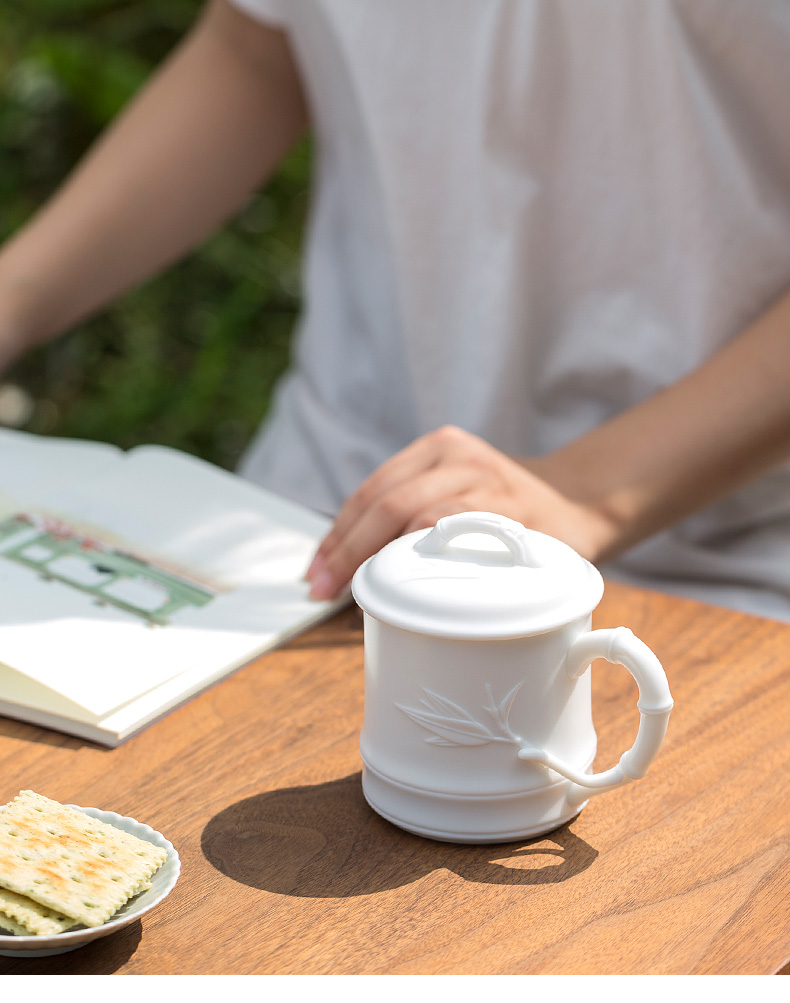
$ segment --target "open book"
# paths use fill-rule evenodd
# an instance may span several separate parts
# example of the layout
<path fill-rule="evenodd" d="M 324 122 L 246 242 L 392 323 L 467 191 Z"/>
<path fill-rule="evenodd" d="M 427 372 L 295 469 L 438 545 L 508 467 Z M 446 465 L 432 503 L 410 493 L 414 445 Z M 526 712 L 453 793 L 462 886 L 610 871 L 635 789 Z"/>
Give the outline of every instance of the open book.
<path fill-rule="evenodd" d="M 115 746 L 244 663 L 332 612 L 343 602 L 322 603 L 309 600 L 303 574 L 329 523 L 326 518 L 200 460 L 166 447 L 142 446 L 126 452 L 102 443 L 47 438 L 0 429 L 0 713 Z"/>

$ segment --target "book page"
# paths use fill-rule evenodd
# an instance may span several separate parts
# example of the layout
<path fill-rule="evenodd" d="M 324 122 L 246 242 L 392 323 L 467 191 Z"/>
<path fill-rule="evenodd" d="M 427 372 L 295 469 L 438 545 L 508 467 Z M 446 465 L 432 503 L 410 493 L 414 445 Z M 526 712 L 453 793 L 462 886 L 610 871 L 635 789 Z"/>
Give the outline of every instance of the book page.
<path fill-rule="evenodd" d="M 7 598 L 0 614 L 0 660 L 97 716 L 104 715 L 193 667 L 235 665 L 320 613 L 321 605 L 309 600 L 303 575 L 329 520 L 261 490 L 239 478 L 180 453 L 157 447 L 142 447 L 88 472 L 85 468 L 38 493 L 37 503 L 0 521 L 0 587 Z"/>
<path fill-rule="evenodd" d="M 104 443 L 67 439 L 55 439 L 0 428 L 0 516 L 14 513 L 32 504 L 38 504 L 41 499 L 72 478 L 81 479 L 94 476 L 116 465 L 123 452 L 115 446 Z"/>

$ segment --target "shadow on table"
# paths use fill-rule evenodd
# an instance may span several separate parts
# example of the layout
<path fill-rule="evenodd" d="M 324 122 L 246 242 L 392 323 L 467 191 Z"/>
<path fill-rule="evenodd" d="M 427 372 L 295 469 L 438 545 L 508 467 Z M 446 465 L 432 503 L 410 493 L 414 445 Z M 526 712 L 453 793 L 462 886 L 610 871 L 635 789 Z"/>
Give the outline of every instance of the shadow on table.
<path fill-rule="evenodd" d="M 112 750 L 86 739 L 79 738 L 10 718 L 0 718 L 0 736 L 53 747 L 74 749 L 89 748 L 110 753 Z"/>
<path fill-rule="evenodd" d="M 372 894 L 407 884 L 443 867 L 471 882 L 502 885 L 538 885 L 563 881 L 587 869 L 597 856 L 597 851 L 571 831 L 572 822 L 545 836 L 515 843 L 474 846 L 436 842 L 406 833 L 382 819 L 365 803 L 358 774 L 318 785 L 273 790 L 233 804 L 210 819 L 202 834 L 202 851 L 210 864 L 230 878 L 251 887 L 299 897 L 340 898 Z"/>
<path fill-rule="evenodd" d="M 28 958 L 11 958 L 0 956 L 0 975 L 78 975 L 82 974 L 99 975 L 113 974 L 126 964 L 138 948 L 142 934 L 142 923 L 137 921 L 117 932 L 90 942 L 85 946 L 63 954 L 48 957 Z"/>

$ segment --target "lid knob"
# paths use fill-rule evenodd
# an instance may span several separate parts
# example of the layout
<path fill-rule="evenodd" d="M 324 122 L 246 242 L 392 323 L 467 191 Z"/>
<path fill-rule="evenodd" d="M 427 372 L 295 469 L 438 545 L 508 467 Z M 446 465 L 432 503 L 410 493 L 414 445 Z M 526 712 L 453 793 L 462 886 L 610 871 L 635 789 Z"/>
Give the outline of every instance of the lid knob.
<path fill-rule="evenodd" d="M 531 544 L 529 531 L 522 525 L 514 520 L 493 513 L 472 511 L 447 516 L 439 519 L 431 531 L 414 544 L 414 550 L 424 554 L 438 554 L 456 537 L 467 534 L 480 533 L 495 537 L 507 547 L 516 564 L 532 568 L 539 568 L 544 566 Z"/>

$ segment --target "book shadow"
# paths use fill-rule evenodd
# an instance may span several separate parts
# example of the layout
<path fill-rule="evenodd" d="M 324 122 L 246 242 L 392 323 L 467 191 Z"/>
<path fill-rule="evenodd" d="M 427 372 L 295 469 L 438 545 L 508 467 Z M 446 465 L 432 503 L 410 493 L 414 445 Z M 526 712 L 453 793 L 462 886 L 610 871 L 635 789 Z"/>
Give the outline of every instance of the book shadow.
<path fill-rule="evenodd" d="M 21 721 L 11 718 L 0 718 L 0 737 L 18 739 L 27 742 L 59 748 L 66 748 L 75 749 L 88 748 L 108 752 L 113 750 L 89 740 L 69 735 L 30 723 Z"/>
<path fill-rule="evenodd" d="M 378 816 L 368 805 L 362 793 L 360 773 L 354 775 L 320 784 L 269 791 L 234 803 L 210 819 L 202 832 L 201 845 L 205 858 L 217 870 L 243 885 L 290 896 L 313 898 L 342 898 L 369 895 L 406 885 L 438 869 L 448 869 L 467 881 L 487 884 L 532 886 L 562 882 L 589 868 L 599 852 L 572 832 L 573 821 L 546 835 L 518 842 L 481 845 L 450 844 L 406 833 Z"/>

